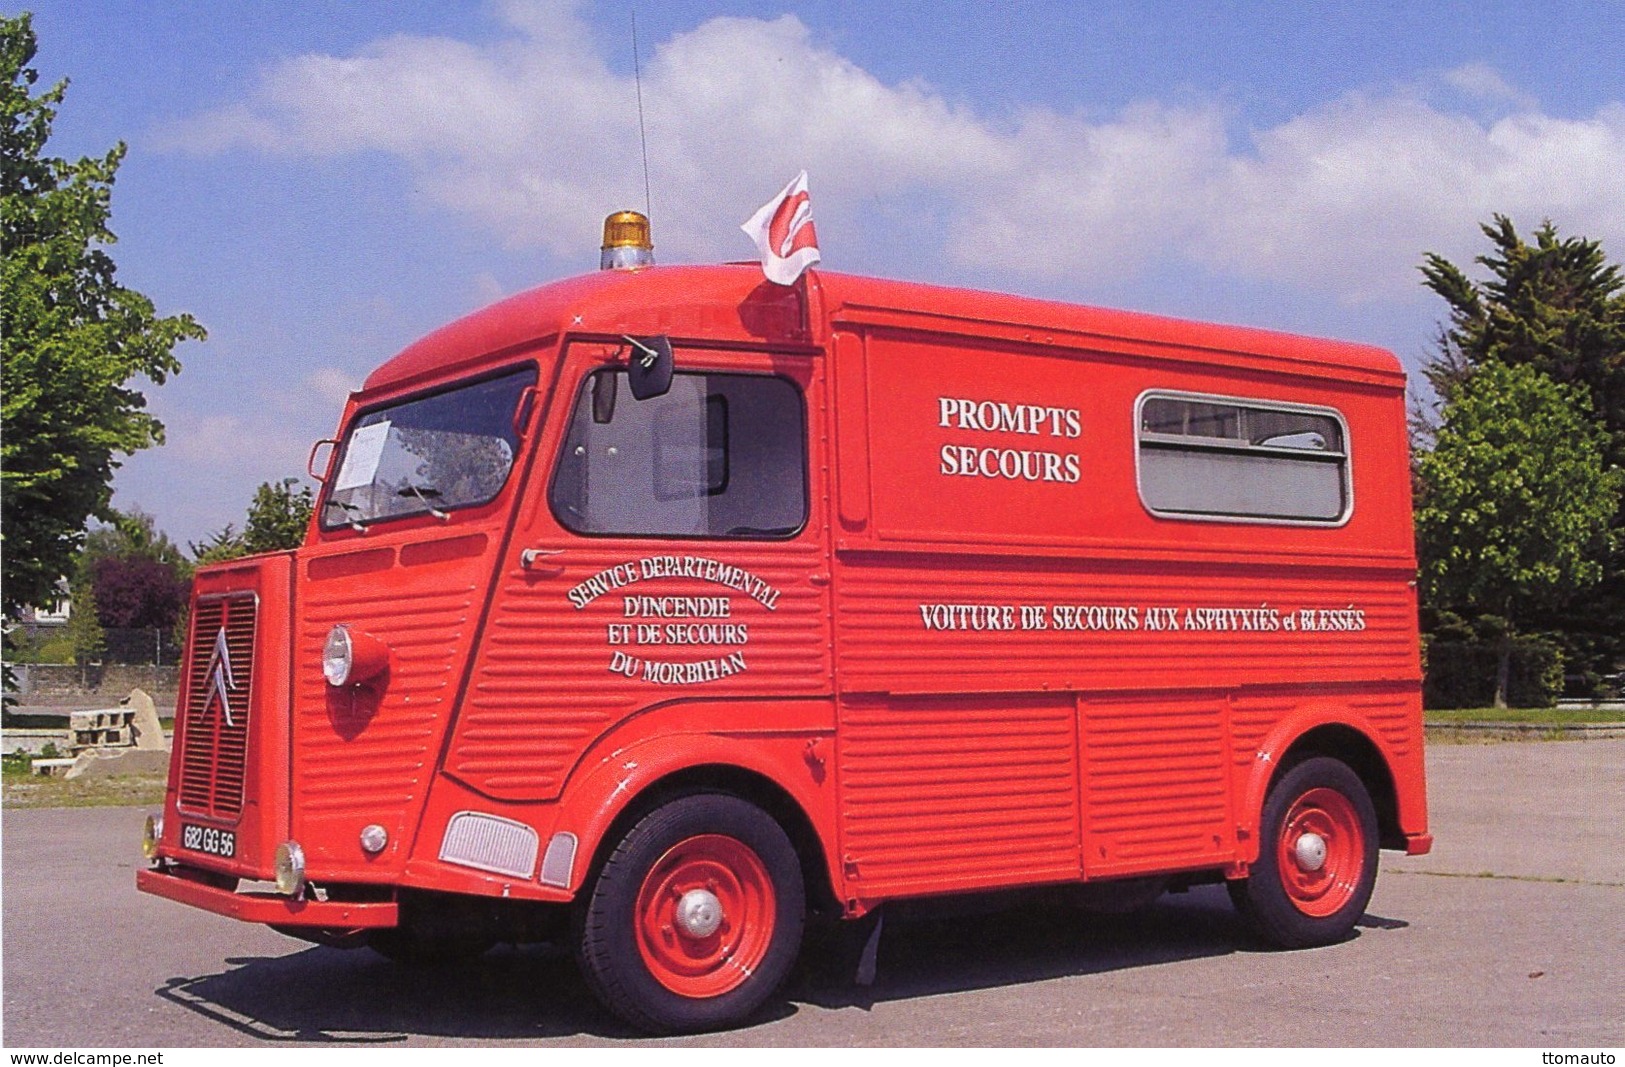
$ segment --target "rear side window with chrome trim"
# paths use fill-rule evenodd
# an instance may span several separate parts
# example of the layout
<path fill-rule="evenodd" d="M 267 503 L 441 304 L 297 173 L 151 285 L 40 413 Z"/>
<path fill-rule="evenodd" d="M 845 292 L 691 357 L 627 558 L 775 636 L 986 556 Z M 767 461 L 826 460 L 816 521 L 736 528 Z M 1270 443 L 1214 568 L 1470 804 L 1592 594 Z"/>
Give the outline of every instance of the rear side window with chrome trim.
<path fill-rule="evenodd" d="M 1207 396 L 1153 392 L 1142 396 L 1138 406 L 1137 456 L 1140 498 L 1146 507 L 1159 517 L 1337 525 L 1347 520 L 1351 507 L 1347 425 L 1335 409 Z"/>

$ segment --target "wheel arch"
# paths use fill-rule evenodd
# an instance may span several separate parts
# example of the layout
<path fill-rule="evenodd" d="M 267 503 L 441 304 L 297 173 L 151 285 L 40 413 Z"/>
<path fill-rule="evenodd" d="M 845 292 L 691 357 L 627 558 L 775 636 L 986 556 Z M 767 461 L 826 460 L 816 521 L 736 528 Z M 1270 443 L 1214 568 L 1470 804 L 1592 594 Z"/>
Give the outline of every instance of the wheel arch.
<path fill-rule="evenodd" d="M 588 887 L 620 840 L 642 818 L 664 804 L 681 797 L 709 793 L 727 794 L 755 805 L 776 821 L 788 836 L 800 862 L 809 909 L 823 911 L 838 908 L 825 850 L 811 818 L 791 793 L 767 774 L 730 763 L 702 763 L 675 769 L 647 783 L 607 823 L 597 835 L 580 884 Z"/>
<path fill-rule="evenodd" d="M 1406 849 L 1406 837 L 1401 826 L 1397 785 L 1390 759 L 1376 739 L 1380 735 L 1367 721 L 1345 709 L 1321 709 L 1283 720 L 1259 747 L 1258 758 L 1249 779 L 1243 808 L 1245 824 L 1252 830 L 1253 859 L 1259 842 L 1257 822 L 1271 787 L 1293 766 L 1315 756 L 1324 756 L 1344 762 L 1360 779 L 1371 799 L 1377 814 L 1380 846 L 1389 849 Z"/>
<path fill-rule="evenodd" d="M 574 834 L 580 848 L 566 891 L 578 897 L 631 826 L 661 804 L 684 795 L 715 792 L 738 797 L 766 811 L 786 832 L 801 864 L 809 908 L 821 910 L 836 901 L 833 778 L 827 765 L 828 729 L 814 717 L 798 720 L 779 733 L 752 735 L 738 729 L 738 708 L 728 708 L 733 718 L 701 724 L 694 708 L 673 708 L 667 715 L 684 714 L 669 733 L 646 727 L 641 738 L 624 740 L 613 735 L 601 742 L 589 769 L 568 784 L 552 830 Z"/>
<path fill-rule="evenodd" d="M 1380 846 L 1399 850 L 1405 848 L 1405 838 L 1399 824 L 1397 792 L 1392 771 L 1379 748 L 1368 735 L 1344 723 L 1326 723 L 1309 730 L 1300 736 L 1287 751 L 1271 777 L 1271 785 L 1289 768 L 1316 755 L 1334 758 L 1349 766 L 1360 779 L 1371 799 L 1377 814 Z"/>

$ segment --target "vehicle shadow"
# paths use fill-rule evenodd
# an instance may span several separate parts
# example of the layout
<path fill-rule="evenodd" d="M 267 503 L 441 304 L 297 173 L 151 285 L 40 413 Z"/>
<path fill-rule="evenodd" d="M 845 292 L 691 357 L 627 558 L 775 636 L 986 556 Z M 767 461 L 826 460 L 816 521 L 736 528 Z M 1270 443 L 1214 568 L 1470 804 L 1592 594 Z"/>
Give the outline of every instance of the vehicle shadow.
<path fill-rule="evenodd" d="M 285 956 L 231 958 L 221 973 L 171 978 L 154 992 L 158 996 L 237 1031 L 268 1042 L 365 1045 L 403 1042 L 413 1035 L 502 1040 L 543 1039 L 587 1034 L 604 1037 L 637 1037 L 596 1004 L 569 954 L 557 947 L 546 946 L 500 947 L 476 960 L 454 965 L 418 968 L 396 964 L 367 949 L 342 950 L 315 946 Z"/>
<path fill-rule="evenodd" d="M 1258 944 L 1240 922 L 1221 887 L 1202 887 L 1163 897 L 1146 908 L 1119 915 L 1086 912 L 1063 903 L 1038 900 L 1007 908 L 979 908 L 975 899 L 939 915 L 888 914 L 882 929 L 871 987 L 854 982 L 858 959 L 853 941 L 820 953 L 814 945 L 804 954 L 800 982 L 793 977 L 786 990 L 791 999 L 828 1007 L 870 1007 L 876 1003 L 1132 969 L 1259 950 Z"/>
<path fill-rule="evenodd" d="M 285 956 L 233 958 L 221 973 L 171 978 L 155 995 L 261 1041 L 319 1044 L 391 1044 L 419 1037 L 504 1041 L 587 1038 L 633 1041 L 646 1040 L 600 1007 L 589 992 L 569 952 L 557 946 L 501 947 L 471 963 L 432 969 L 401 967 L 365 949 L 347 951 L 314 947 Z M 1170 964 L 1261 949 L 1236 917 L 1221 887 L 1200 887 L 1126 916 L 1096 915 L 1046 901 L 996 910 L 971 906 L 932 916 L 889 915 L 879 940 L 872 985 L 855 981 L 865 929 L 836 935 L 811 933 L 799 964 L 780 993 L 751 1023 L 758 1026 L 795 1015 L 802 1005 L 865 1010 L 878 1003 Z M 1367 915 L 1360 926 L 1390 930 L 1404 922 Z"/>

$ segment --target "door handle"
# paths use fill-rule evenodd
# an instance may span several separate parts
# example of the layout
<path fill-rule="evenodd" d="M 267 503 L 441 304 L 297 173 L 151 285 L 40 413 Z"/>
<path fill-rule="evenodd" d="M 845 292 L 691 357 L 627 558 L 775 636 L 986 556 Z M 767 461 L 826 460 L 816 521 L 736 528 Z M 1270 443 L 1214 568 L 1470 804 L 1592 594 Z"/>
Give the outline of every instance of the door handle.
<path fill-rule="evenodd" d="M 522 568 L 526 570 L 538 570 L 545 567 L 550 570 L 563 570 L 563 562 L 552 558 L 565 554 L 563 549 L 526 548 L 521 552 L 519 561 Z"/>

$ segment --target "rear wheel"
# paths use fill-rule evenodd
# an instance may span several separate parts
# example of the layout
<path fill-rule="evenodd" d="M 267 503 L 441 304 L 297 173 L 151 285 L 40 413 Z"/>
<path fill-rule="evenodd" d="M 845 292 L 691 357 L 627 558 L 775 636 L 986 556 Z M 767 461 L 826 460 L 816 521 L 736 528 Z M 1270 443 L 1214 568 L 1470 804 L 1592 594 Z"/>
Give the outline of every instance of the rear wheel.
<path fill-rule="evenodd" d="M 577 944 L 582 971 L 604 1004 L 635 1027 L 659 1033 L 691 1032 L 741 1023 L 775 991 L 796 959 L 804 920 L 804 891 L 798 857 L 781 827 L 761 809 L 732 796 L 705 794 L 676 799 L 639 820 L 604 863 L 582 913 Z"/>
<path fill-rule="evenodd" d="M 1292 948 L 1329 944 L 1346 938 L 1367 906 L 1375 884 L 1379 832 L 1374 807 L 1362 782 L 1346 764 L 1328 757 L 1314 757 L 1289 768 L 1272 787 L 1262 810 L 1260 855 L 1246 879 L 1227 883 L 1238 910 L 1266 941 L 1281 947 Z"/>

